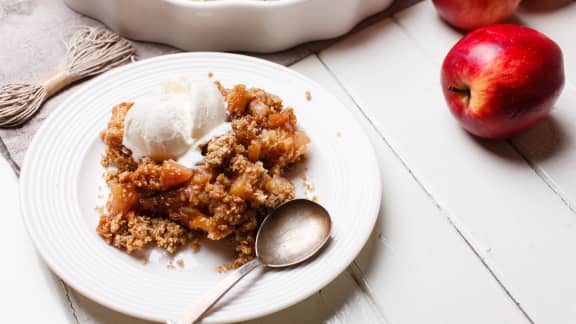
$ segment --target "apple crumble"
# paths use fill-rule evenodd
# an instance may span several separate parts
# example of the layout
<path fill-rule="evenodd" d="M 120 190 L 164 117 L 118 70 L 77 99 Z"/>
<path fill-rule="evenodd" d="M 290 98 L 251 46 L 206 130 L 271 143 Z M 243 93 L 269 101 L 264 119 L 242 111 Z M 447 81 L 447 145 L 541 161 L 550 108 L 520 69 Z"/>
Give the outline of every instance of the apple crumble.
<path fill-rule="evenodd" d="M 284 107 L 281 99 L 260 89 L 237 85 L 228 90 L 216 83 L 225 99 L 228 118 L 233 130 L 213 138 L 201 145 L 202 159 L 193 169 L 186 167 L 172 160 L 157 162 L 145 157 L 137 160 L 132 156 L 132 152 L 122 144 L 125 117 L 133 104 L 122 103 L 113 108 L 110 121 L 101 136 L 107 147 L 101 163 L 108 170 L 104 175 L 110 191 L 106 208 L 102 213 L 96 230 L 107 243 L 128 253 L 152 246 L 160 247 L 171 253 L 186 245 L 197 246 L 199 238 L 204 236 L 212 240 L 230 238 L 235 241 L 236 259 L 222 269 L 236 268 L 253 258 L 255 235 L 260 222 L 269 211 L 286 201 L 294 198 L 295 193 L 294 186 L 284 175 L 288 167 L 302 159 L 306 152 L 310 138 L 296 126 L 296 117 L 292 108 Z"/>

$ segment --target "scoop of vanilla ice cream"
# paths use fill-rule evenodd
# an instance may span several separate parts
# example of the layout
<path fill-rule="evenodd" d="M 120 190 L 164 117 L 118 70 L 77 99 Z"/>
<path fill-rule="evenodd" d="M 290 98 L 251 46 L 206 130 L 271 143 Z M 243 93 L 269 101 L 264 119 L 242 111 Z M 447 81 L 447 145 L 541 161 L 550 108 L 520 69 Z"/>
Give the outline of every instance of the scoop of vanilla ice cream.
<path fill-rule="evenodd" d="M 207 80 L 203 81 L 192 81 L 190 88 L 192 119 L 192 136 L 196 141 L 221 124 L 225 122 L 226 118 L 226 111 L 223 97 L 219 90 L 213 82 Z"/>
<path fill-rule="evenodd" d="M 187 151 L 193 143 L 192 134 L 192 117 L 190 111 L 191 104 L 188 96 L 180 94 L 163 95 L 157 94 L 150 94 L 139 98 L 128 112 L 125 119 L 124 128 L 123 144 L 132 151 L 134 157 L 139 158 L 146 156 L 158 161 L 169 159 L 176 159 Z"/>
<path fill-rule="evenodd" d="M 161 91 L 152 93 L 136 100 L 133 107 L 128 112 L 125 118 L 123 144 L 131 150 L 135 158 L 146 156 L 158 161 L 169 159 L 176 160 L 190 150 L 191 146 L 197 141 L 224 123 L 226 119 L 226 111 L 223 97 L 214 83 L 210 81 L 190 81 L 183 79 L 179 81 L 167 83 Z"/>

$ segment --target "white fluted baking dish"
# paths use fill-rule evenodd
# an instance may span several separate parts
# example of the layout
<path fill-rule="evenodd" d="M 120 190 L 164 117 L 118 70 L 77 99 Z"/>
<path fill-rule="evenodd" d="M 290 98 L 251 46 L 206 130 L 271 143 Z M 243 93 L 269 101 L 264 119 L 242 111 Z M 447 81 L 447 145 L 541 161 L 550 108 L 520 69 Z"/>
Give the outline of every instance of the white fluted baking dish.
<path fill-rule="evenodd" d="M 363 19 L 388 7 L 394 0 L 216 0 L 208 1 L 186 0 L 64 0 L 72 9 L 101 21 L 112 29 L 129 38 L 168 44 L 186 50 L 240 51 L 271 52 L 282 50 L 304 42 L 336 37 L 345 33 Z"/>

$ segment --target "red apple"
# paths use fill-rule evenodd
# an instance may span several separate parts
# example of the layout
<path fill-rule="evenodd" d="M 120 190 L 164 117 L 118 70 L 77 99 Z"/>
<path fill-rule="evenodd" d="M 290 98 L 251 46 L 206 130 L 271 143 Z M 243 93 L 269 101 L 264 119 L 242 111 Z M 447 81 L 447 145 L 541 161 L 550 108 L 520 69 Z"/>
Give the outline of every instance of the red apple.
<path fill-rule="evenodd" d="M 528 27 L 513 25 L 493 25 L 478 29 L 466 35 L 449 51 L 442 65 L 441 79 L 444 95 L 452 113 L 459 121 L 462 127 L 471 133 L 483 138 L 505 138 L 513 136 L 527 129 L 546 117 L 556 101 L 564 85 L 564 72 L 562 51 L 556 43 L 541 33 Z"/>
<path fill-rule="evenodd" d="M 471 30 L 480 27 L 500 22 L 511 16 L 522 0 L 432 0 L 439 14 L 445 21 L 456 27 L 467 30 Z"/>

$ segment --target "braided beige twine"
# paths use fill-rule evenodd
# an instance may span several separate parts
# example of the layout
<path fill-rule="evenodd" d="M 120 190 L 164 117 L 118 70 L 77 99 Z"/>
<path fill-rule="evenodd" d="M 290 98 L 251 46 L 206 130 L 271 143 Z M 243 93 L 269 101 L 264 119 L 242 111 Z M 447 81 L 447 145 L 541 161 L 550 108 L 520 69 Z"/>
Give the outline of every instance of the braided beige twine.
<path fill-rule="evenodd" d="M 117 34 L 107 30 L 89 27 L 83 27 L 73 34 L 68 44 L 66 56 L 61 67 L 53 72 L 39 84 L 35 85 L 29 84 L 12 84 L 0 86 L 0 128 L 10 128 L 19 126 L 27 122 L 41 107 L 46 100 L 70 84 L 87 77 L 100 74 L 129 61 L 135 57 L 135 51 L 129 42 Z"/>

